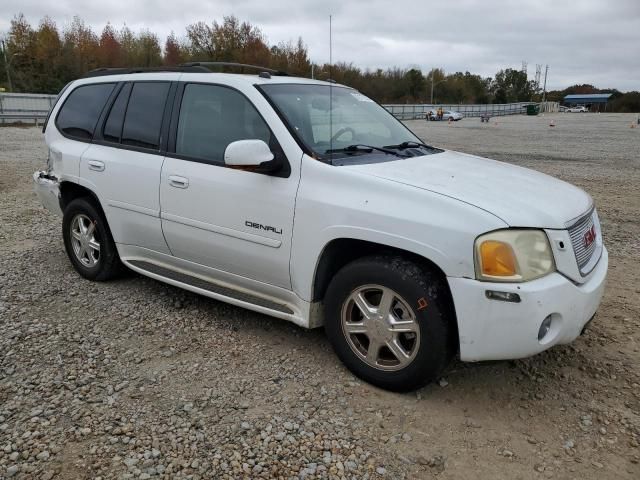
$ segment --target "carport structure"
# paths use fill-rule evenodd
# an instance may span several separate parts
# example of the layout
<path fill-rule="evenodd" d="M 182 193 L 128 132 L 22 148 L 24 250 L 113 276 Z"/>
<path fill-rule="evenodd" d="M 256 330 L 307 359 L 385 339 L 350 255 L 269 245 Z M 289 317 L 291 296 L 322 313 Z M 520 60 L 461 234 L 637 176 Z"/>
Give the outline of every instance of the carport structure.
<path fill-rule="evenodd" d="M 604 104 L 604 109 L 606 112 L 606 105 L 608 101 L 612 94 L 610 93 L 600 93 L 596 94 L 578 94 L 566 95 L 563 100 L 563 104 L 574 105 L 584 105 L 590 108 L 593 104 L 598 105 L 598 112 L 600 109 L 600 104 Z"/>

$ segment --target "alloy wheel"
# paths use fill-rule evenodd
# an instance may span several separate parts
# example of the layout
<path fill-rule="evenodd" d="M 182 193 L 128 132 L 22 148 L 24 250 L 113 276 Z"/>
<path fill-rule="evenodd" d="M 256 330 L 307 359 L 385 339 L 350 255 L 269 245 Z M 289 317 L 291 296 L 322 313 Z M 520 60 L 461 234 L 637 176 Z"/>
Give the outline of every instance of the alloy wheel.
<path fill-rule="evenodd" d="M 77 214 L 72 220 L 70 228 L 71 237 L 71 241 L 74 253 L 77 259 L 85 266 L 90 268 L 96 266 L 100 259 L 100 244 L 96 237 L 96 222 L 91 220 L 86 214 Z"/>
<path fill-rule="evenodd" d="M 389 371 L 402 369 L 411 363 L 419 350 L 420 342 L 420 328 L 413 311 L 399 294 L 389 288 L 379 285 L 365 285 L 354 290 L 343 304 L 341 319 L 342 331 L 350 347 L 359 358 L 373 368 Z"/>

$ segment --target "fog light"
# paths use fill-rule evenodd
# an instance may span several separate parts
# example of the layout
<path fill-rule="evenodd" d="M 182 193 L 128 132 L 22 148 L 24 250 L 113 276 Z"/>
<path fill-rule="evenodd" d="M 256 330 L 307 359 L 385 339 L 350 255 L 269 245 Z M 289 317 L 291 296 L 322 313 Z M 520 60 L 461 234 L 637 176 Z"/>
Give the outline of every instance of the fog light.
<path fill-rule="evenodd" d="M 545 318 L 541 324 L 538 334 L 538 340 L 540 341 L 546 336 L 549 331 L 551 327 L 552 321 L 552 316 L 550 315 Z"/>

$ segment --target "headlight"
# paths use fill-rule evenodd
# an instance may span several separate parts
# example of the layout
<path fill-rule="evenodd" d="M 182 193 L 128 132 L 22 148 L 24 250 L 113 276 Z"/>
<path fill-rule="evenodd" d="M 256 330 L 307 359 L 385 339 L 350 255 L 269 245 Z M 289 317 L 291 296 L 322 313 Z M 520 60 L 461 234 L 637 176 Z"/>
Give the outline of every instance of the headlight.
<path fill-rule="evenodd" d="M 553 256 L 546 234 L 540 230 L 513 229 L 490 232 L 477 238 L 475 244 L 475 258 L 476 276 L 478 280 L 501 282 L 521 282 L 536 279 L 555 271 Z"/>

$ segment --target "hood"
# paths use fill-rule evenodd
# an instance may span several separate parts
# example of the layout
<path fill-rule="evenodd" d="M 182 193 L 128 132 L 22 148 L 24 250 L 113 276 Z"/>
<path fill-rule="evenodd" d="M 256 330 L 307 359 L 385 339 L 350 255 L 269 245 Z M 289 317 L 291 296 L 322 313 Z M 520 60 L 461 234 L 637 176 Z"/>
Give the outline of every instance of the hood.
<path fill-rule="evenodd" d="M 593 202 L 586 192 L 568 183 L 536 171 L 506 163 L 452 151 L 394 161 L 340 167 L 448 196 L 475 206 L 496 215 L 511 227 L 526 227 L 564 229 L 569 223 L 589 210 Z"/>

